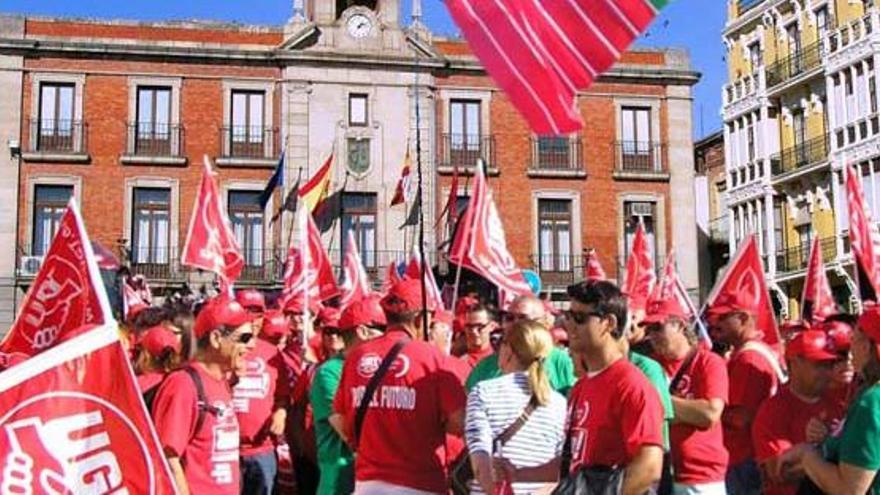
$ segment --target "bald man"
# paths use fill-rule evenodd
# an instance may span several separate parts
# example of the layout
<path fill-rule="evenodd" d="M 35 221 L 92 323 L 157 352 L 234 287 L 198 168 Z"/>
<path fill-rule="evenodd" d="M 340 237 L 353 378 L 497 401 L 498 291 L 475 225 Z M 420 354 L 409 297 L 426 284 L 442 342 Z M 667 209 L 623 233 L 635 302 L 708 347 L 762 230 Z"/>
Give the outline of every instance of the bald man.
<path fill-rule="evenodd" d="M 520 296 L 514 300 L 502 314 L 502 330 L 507 332 L 518 320 L 530 320 L 542 323 L 548 333 L 552 323 L 551 316 L 547 314 L 543 302 L 534 296 Z M 576 381 L 573 363 L 569 355 L 565 350 L 554 347 L 547 359 L 545 365 L 551 386 L 557 391 L 566 396 Z M 497 377 L 502 374 L 498 364 L 498 356 L 497 351 L 478 362 L 466 381 L 466 388 L 468 392 L 479 382 Z"/>

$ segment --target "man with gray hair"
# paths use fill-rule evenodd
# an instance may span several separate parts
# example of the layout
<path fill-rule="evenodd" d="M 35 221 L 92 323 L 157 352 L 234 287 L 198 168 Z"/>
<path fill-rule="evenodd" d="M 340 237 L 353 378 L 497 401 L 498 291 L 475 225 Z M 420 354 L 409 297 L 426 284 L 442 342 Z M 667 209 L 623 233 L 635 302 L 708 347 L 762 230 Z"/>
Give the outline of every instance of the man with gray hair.
<path fill-rule="evenodd" d="M 502 330 L 505 332 L 513 326 L 518 320 L 529 320 L 539 322 L 548 330 L 553 325 L 542 301 L 535 296 L 520 296 L 514 299 L 502 314 Z M 576 381 L 574 373 L 573 363 L 568 353 L 564 350 L 555 347 L 549 355 L 545 364 L 551 387 L 566 396 Z M 479 382 L 501 376 L 501 371 L 498 364 L 498 353 L 496 352 L 480 360 L 470 374 L 466 382 L 466 389 L 469 391 Z"/>

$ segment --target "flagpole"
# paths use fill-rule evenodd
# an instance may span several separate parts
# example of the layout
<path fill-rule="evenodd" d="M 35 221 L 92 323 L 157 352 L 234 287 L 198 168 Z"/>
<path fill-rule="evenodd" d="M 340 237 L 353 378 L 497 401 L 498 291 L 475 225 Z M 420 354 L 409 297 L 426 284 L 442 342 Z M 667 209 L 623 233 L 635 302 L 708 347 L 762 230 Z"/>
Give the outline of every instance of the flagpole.
<path fill-rule="evenodd" d="M 455 311 L 455 306 L 457 302 L 462 268 L 462 260 L 460 256 L 457 264 L 452 305 L 452 310 Z M 483 166 L 482 159 L 479 158 L 473 173 L 483 173 L 484 168 Z M 467 229 L 467 225 L 464 227 L 468 230 L 463 234 L 467 236 L 462 243 L 463 246 L 467 246 L 468 239 L 470 235 L 470 229 Z M 463 228 L 460 222 L 461 218 L 461 214 L 459 214 L 459 220 L 457 223 L 457 228 Z M 466 189 L 468 186 L 470 177 L 466 177 Z M 468 206 L 466 208 L 470 207 L 472 198 L 469 196 Z M 450 251 L 454 244 L 454 238 L 450 247 Z"/>
<path fill-rule="evenodd" d="M 416 134 L 415 138 L 416 150 L 417 180 L 417 196 L 416 200 L 419 207 L 419 214 L 418 236 L 420 263 L 420 274 L 422 297 L 422 328 L 423 338 L 428 341 L 428 333 L 427 294 L 426 274 L 425 270 L 427 269 L 424 247 L 423 169 L 422 164 L 421 141 L 421 116 L 419 96 L 419 86 L 420 56 L 417 48 L 415 51 L 415 68 L 414 87 Z"/>

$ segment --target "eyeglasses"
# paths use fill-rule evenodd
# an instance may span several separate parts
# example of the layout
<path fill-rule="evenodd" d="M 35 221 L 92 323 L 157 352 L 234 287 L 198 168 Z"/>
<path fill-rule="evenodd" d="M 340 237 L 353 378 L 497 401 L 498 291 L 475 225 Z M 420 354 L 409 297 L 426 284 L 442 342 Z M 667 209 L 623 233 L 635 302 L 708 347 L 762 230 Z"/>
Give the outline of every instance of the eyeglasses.
<path fill-rule="evenodd" d="M 605 315 L 601 313 L 597 312 L 581 312 L 569 310 L 563 311 L 563 316 L 566 320 L 570 320 L 579 325 L 583 324 L 591 317 L 603 318 Z"/>
<path fill-rule="evenodd" d="M 473 323 L 464 325 L 464 329 L 467 330 L 482 330 L 488 326 L 491 322 L 487 322 L 483 323 Z"/>
<path fill-rule="evenodd" d="M 254 337 L 254 333 L 250 332 L 246 332 L 239 334 L 235 337 L 234 342 L 240 344 L 248 344 Z M 233 335 L 229 335 L 229 337 L 234 337 Z"/>

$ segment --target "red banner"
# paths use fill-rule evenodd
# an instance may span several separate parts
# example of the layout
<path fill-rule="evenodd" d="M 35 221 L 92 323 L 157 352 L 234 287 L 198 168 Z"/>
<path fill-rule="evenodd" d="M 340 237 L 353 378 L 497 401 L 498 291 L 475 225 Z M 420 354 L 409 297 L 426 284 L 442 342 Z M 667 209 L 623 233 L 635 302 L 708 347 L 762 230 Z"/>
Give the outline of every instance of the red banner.
<path fill-rule="evenodd" d="M 110 494 L 120 493 L 165 494 L 175 493 L 170 473 L 144 406 L 124 349 L 119 342 L 115 326 L 103 325 L 70 339 L 27 361 L 27 366 L 17 366 L 0 374 L 0 493 Z"/>
<path fill-rule="evenodd" d="M 345 308 L 350 304 L 359 300 L 367 296 L 370 292 L 370 282 L 361 260 L 358 247 L 352 230 L 348 230 L 347 234 L 343 268 L 343 282 L 339 285 L 340 293 L 340 307 Z"/>
<path fill-rule="evenodd" d="M 296 211 L 295 226 L 300 240 L 289 248 L 284 277 L 284 289 L 282 297 L 283 302 L 295 297 L 307 296 L 308 300 L 316 298 L 322 302 L 337 296 L 339 292 L 328 256 L 323 247 L 320 232 L 309 211 L 303 208 Z"/>
<path fill-rule="evenodd" d="M 623 292 L 629 297 L 629 305 L 631 310 L 644 310 L 656 281 L 653 258 L 642 223 L 639 223 L 633 241 L 630 254 L 626 264 L 626 274 L 623 284 Z"/>
<path fill-rule="evenodd" d="M 442 295 L 430 266 L 425 269 L 425 283 L 427 299 L 427 308 L 434 310 L 441 310 L 445 309 L 445 304 Z M 421 258 L 418 250 L 414 249 L 411 255 L 410 261 L 406 267 L 405 278 L 421 279 Z"/>
<path fill-rule="evenodd" d="M 26 296 L 19 313 L 12 327 L 0 344 L 0 353 L 32 356 L 52 346 L 74 329 L 89 324 L 96 325 L 112 321 L 112 314 L 90 243 L 73 198 L 61 219 L 58 229 L 38 274 Z"/>
<path fill-rule="evenodd" d="M 837 313 L 838 311 L 825 269 L 823 262 L 820 242 L 819 238 L 813 238 L 802 297 L 801 314 L 801 319 L 805 322 L 816 324 Z"/>

